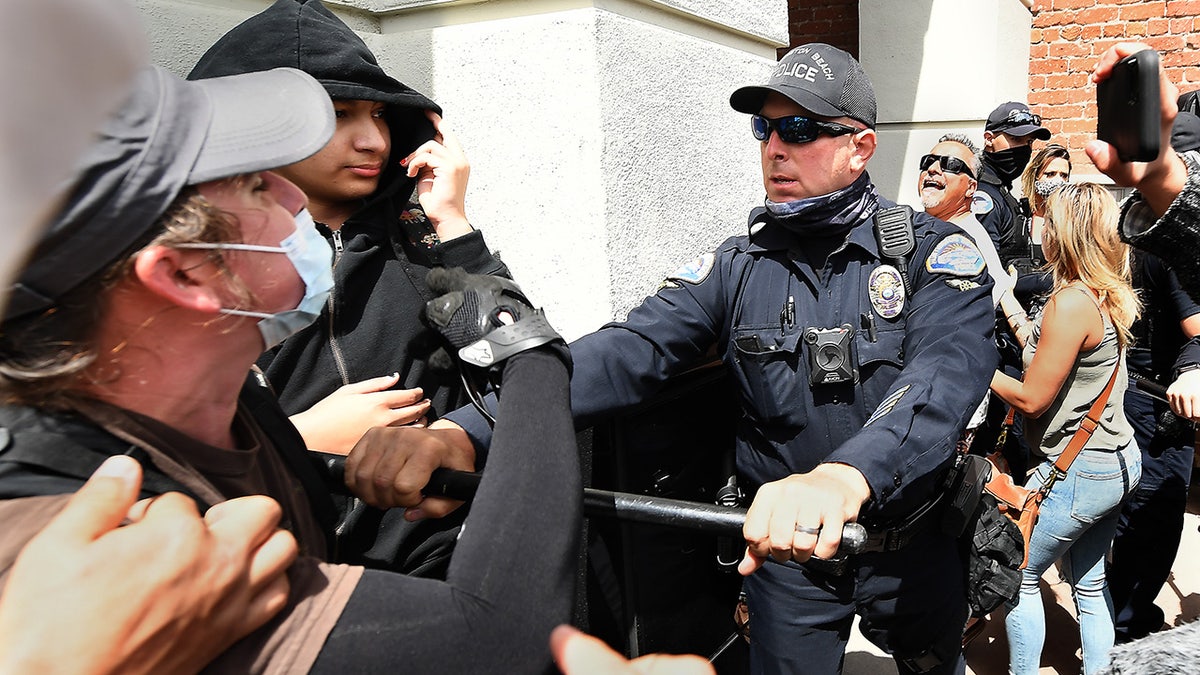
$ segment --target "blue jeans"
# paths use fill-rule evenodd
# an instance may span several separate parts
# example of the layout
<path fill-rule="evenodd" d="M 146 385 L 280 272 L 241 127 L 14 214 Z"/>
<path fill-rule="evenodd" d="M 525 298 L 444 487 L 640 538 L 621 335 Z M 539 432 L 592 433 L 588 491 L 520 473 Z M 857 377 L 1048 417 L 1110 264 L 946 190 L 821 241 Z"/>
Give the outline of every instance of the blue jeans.
<path fill-rule="evenodd" d="M 1072 465 L 1066 477 L 1055 483 L 1041 507 L 1038 521 L 1031 536 L 1028 567 L 1023 571 L 1021 590 L 1005 619 L 1010 649 L 1010 672 L 1016 675 L 1034 674 L 1038 672 L 1045 635 L 1045 615 L 1038 582 L 1045 571 L 1059 559 L 1063 559 L 1063 571 L 1072 588 L 1080 624 L 1084 674 L 1093 674 L 1108 664 L 1108 654 L 1114 644 L 1113 609 L 1105 578 L 1105 557 L 1114 538 L 1122 500 L 1136 488 L 1141 476 L 1140 452 L 1134 442 L 1119 452 L 1082 451 Z M 1052 467 L 1052 462 L 1043 462 L 1028 482 L 1027 487 L 1041 486 Z"/>

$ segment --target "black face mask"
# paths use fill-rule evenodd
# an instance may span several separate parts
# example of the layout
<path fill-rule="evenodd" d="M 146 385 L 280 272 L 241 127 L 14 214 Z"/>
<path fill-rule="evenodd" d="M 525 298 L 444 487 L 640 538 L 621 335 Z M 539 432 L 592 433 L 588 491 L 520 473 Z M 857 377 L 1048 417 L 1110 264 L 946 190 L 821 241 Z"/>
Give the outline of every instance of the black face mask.
<path fill-rule="evenodd" d="M 1031 158 L 1033 148 L 1029 145 L 1011 147 L 1004 150 L 985 153 L 986 158 L 999 177 L 1006 182 L 1010 182 L 1019 177 Z"/>

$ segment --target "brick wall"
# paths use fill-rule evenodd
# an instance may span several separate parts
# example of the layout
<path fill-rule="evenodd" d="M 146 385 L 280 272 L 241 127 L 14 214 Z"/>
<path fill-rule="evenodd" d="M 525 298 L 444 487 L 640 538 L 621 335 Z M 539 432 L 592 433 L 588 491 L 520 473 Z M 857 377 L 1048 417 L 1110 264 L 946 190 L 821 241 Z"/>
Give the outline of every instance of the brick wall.
<path fill-rule="evenodd" d="M 788 0 L 790 46 L 792 47 L 811 42 L 823 42 L 844 50 L 858 58 L 859 54 L 859 22 L 858 17 L 859 5 L 858 0 Z M 782 57 L 791 47 L 778 49 L 778 56 Z"/>
<path fill-rule="evenodd" d="M 1200 0 L 1037 0 L 1033 8 L 1029 92 L 1029 106 L 1045 118 L 1045 124 L 1054 135 L 1052 140 L 1070 148 L 1076 173 L 1096 173 L 1083 151 L 1084 144 L 1094 138 L 1096 122 L 1095 86 L 1087 80 L 1099 56 L 1113 44 L 1124 41 L 1145 42 L 1159 51 L 1170 79 L 1183 91 L 1200 88 L 1200 35 L 1193 31 L 1200 31 Z"/>

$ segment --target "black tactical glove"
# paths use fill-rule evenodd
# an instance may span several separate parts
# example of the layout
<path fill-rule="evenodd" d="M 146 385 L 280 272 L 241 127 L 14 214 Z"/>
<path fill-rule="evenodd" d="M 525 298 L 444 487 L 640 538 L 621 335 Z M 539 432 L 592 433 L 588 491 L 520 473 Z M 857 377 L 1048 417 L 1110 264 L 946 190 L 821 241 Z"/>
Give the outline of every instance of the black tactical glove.
<path fill-rule="evenodd" d="M 533 308 L 517 284 L 507 278 L 485 275 L 471 275 L 459 268 L 434 268 L 427 274 L 427 284 L 438 296 L 425 305 L 425 322 L 440 333 L 455 351 L 462 363 L 483 369 L 497 385 L 503 362 L 517 353 L 549 344 L 570 369 L 571 361 L 565 342 L 549 323 L 541 310 Z"/>

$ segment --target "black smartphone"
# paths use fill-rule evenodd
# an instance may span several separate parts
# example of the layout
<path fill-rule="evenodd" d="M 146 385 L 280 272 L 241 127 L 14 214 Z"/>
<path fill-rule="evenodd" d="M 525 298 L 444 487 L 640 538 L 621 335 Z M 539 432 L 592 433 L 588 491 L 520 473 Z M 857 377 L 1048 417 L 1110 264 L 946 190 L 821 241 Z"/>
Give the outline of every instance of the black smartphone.
<path fill-rule="evenodd" d="M 1147 49 L 1135 53 L 1118 61 L 1109 77 L 1097 85 L 1098 116 L 1097 133 L 1098 138 L 1114 146 L 1122 162 L 1149 162 L 1157 158 L 1160 151 L 1160 131 L 1161 109 L 1159 79 L 1159 54 L 1155 51 Z"/>

